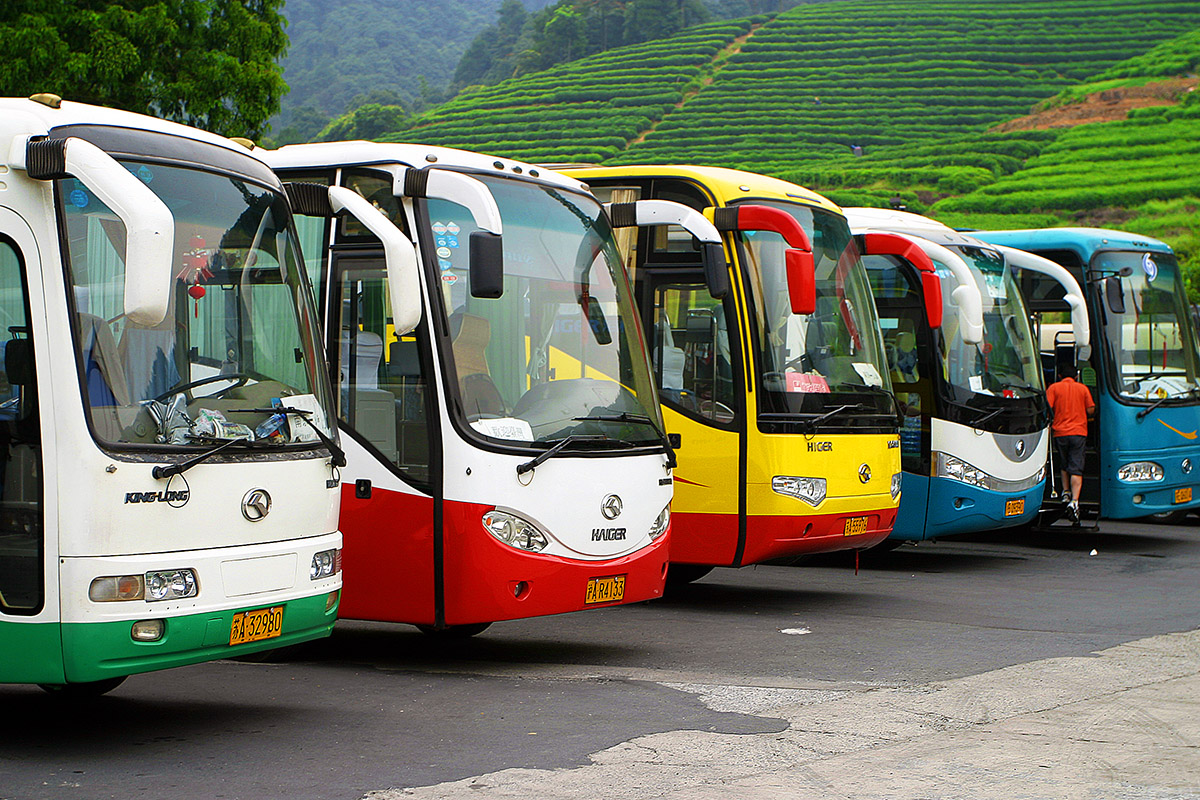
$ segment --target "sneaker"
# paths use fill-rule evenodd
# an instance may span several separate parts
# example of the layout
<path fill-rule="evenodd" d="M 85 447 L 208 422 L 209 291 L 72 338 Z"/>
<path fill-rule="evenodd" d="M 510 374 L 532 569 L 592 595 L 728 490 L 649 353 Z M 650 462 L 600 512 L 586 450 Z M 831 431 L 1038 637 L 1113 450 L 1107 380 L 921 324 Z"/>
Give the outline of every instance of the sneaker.
<path fill-rule="evenodd" d="M 1076 527 L 1080 524 L 1080 519 L 1078 501 L 1071 500 L 1067 504 L 1067 515 Z"/>

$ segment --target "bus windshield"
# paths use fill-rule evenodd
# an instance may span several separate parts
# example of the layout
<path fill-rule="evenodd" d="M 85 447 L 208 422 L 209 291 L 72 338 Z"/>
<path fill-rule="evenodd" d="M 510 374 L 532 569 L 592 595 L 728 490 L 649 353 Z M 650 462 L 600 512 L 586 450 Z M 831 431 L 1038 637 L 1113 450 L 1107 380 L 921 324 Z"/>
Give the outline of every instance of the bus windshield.
<path fill-rule="evenodd" d="M 739 235 L 753 301 L 760 363 L 761 410 L 771 413 L 822 413 L 828 405 L 840 406 L 848 402 L 861 404 L 867 412 L 893 413 L 891 382 L 884 358 L 877 316 L 866 273 L 844 216 L 820 209 L 786 202 L 755 200 L 746 202 L 783 209 L 799 221 L 811 239 L 815 259 L 817 307 L 813 315 L 794 315 L 790 308 L 785 267 L 785 240 L 775 232 L 744 232 Z"/>
<path fill-rule="evenodd" d="M 959 332 L 957 315 L 947 313 L 943 320 L 943 340 L 946 350 L 943 361 L 944 377 L 961 402 L 975 395 L 1015 398 L 1036 397 L 1045 392 L 1036 343 L 1030 327 L 1028 314 L 1017 284 L 999 252 L 986 248 L 953 245 L 952 249 L 963 259 L 977 284 L 982 300 L 984 339 L 976 344 L 964 344 Z M 935 261 L 942 288 L 944 309 L 954 308 L 952 294 L 958 283 L 947 266 Z"/>
<path fill-rule="evenodd" d="M 1104 251 L 1095 255 L 1090 268 L 1093 275 L 1113 275 L 1128 267 L 1133 274 L 1118 278 L 1123 291 L 1124 313 L 1116 313 L 1106 306 L 1102 315 L 1104 343 L 1116 372 L 1116 388 L 1122 397 L 1145 400 L 1192 397 L 1199 388 L 1197 351 L 1177 261 L 1173 255 L 1165 253 Z"/>
<path fill-rule="evenodd" d="M 76 178 L 62 179 L 59 188 L 73 305 L 75 343 L 93 434 L 104 443 L 146 447 L 196 445 L 235 438 L 262 445 L 320 444 L 314 427 L 330 437 L 329 395 L 310 292 L 304 283 L 286 199 L 276 191 L 227 175 L 179 167 L 127 161 L 123 164 L 157 194 L 172 212 L 175 222 L 170 302 L 164 321 L 153 327 L 136 326 L 124 317 L 125 230 L 118 216 Z M 284 405 L 304 414 L 276 414 L 260 410 Z"/>
<path fill-rule="evenodd" d="M 459 395 L 457 406 L 473 434 L 518 445 L 557 442 L 569 436 L 589 437 L 578 442 L 606 448 L 614 443 L 644 445 L 662 442 L 662 419 L 628 282 L 606 215 L 593 197 L 530 181 L 475 175 L 490 188 L 501 213 L 504 243 L 504 287 L 502 297 L 487 300 L 470 296 L 467 243 L 476 226 L 468 209 L 447 200 L 428 199 L 422 224 L 434 248 L 442 302 L 449 320 L 451 344 L 442 354 Z"/>

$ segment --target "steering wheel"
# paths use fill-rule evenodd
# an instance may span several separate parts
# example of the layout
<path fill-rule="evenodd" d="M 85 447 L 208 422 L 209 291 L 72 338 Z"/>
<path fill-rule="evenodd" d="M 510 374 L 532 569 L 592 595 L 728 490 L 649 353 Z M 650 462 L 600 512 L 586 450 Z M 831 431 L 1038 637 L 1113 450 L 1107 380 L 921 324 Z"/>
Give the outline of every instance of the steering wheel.
<path fill-rule="evenodd" d="M 717 422 L 722 423 L 727 423 L 731 422 L 735 419 L 736 415 L 732 408 L 721 402 L 712 400 L 704 400 L 699 403 L 698 411 L 701 415 L 708 416 Z"/>
<path fill-rule="evenodd" d="M 153 398 L 155 402 L 160 402 L 173 395 L 186 392 L 204 385 L 224 380 L 232 380 L 236 382 L 227 389 L 240 387 L 254 377 L 246 373 L 236 372 L 209 376 L 177 385 Z"/>

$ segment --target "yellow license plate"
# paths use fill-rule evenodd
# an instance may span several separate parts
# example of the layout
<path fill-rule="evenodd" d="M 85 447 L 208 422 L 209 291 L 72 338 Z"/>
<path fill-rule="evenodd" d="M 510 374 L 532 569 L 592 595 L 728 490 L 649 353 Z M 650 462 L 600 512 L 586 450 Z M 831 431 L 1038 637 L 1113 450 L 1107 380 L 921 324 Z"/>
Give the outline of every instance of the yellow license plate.
<path fill-rule="evenodd" d="M 864 516 L 851 518 L 846 519 L 844 525 L 844 535 L 847 536 L 862 534 L 867 531 L 869 518 Z"/>
<path fill-rule="evenodd" d="M 1174 493 L 1174 504 L 1191 502 L 1192 498 L 1192 488 L 1189 487 L 1176 489 Z"/>
<path fill-rule="evenodd" d="M 626 579 L 626 575 L 612 576 L 589 579 L 586 589 L 585 604 L 615 602 L 623 600 Z"/>
<path fill-rule="evenodd" d="M 1016 499 L 1011 499 L 1006 501 L 1005 506 L 1005 516 L 1014 516 L 1024 514 L 1025 498 L 1018 498 Z"/>
<path fill-rule="evenodd" d="M 283 605 L 274 607 L 235 613 L 233 617 L 229 644 L 234 645 L 279 637 L 282 632 Z"/>

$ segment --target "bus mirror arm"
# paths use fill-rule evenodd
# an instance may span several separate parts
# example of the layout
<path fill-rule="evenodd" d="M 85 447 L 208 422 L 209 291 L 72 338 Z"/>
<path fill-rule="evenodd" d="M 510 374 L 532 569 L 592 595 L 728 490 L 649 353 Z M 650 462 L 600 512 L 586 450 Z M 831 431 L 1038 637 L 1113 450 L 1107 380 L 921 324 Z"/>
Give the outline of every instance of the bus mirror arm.
<path fill-rule="evenodd" d="M 391 169 L 393 177 L 393 193 L 396 197 L 431 198 L 454 203 L 467 209 L 478 229 L 469 235 L 469 281 L 471 296 L 486 299 L 500 298 L 503 293 L 503 248 L 501 215 L 495 199 L 487 185 L 471 176 L 447 170 L 431 168 L 419 169 L 395 164 Z"/>
<path fill-rule="evenodd" d="M 740 204 L 727 207 L 707 207 L 703 213 L 711 220 L 718 231 L 767 231 L 780 235 L 788 245 L 785 251 L 785 270 L 791 313 L 798 315 L 808 315 L 816 312 L 816 290 L 815 259 L 810 238 L 798 220 L 786 211 L 769 206 L 753 204 Z"/>
<path fill-rule="evenodd" d="M 410 240 L 385 216 L 367 200 L 354 191 L 344 187 L 333 186 L 328 188 L 329 203 L 334 213 L 348 212 L 380 240 L 383 245 L 389 288 L 389 294 L 394 332 L 397 337 L 405 335 L 416 327 L 421 317 L 420 279 L 415 248 Z"/>
<path fill-rule="evenodd" d="M 727 296 L 730 289 L 728 269 L 721 233 L 706 215 L 680 203 L 662 200 L 641 200 L 627 203 L 608 203 L 604 205 L 613 228 L 673 225 L 681 227 L 695 238 L 701 249 L 707 288 L 712 298 L 720 300 Z"/>
<path fill-rule="evenodd" d="M 126 228 L 124 300 L 123 310 L 128 321 L 140 327 L 154 327 L 165 319 L 169 306 L 172 286 L 175 222 L 170 209 L 139 179 L 106 152 L 84 140 L 72 137 L 56 139 L 30 137 L 22 148 L 14 145 L 10 159 L 15 167 L 25 169 L 31 179 L 49 181 L 74 177 L 118 216 Z"/>
<path fill-rule="evenodd" d="M 958 315 L 960 338 L 965 345 L 977 344 L 983 341 L 984 328 L 982 322 L 982 311 L 979 291 L 971 287 L 959 285 L 951 293 L 951 298 L 957 309 Z"/>
<path fill-rule="evenodd" d="M 1071 309 L 1071 322 L 1076 344 L 1081 352 L 1090 352 L 1090 323 L 1083 289 L 1073 275 L 1064 267 L 1056 262 L 1038 255 L 1006 246 L 997 247 L 1004 256 L 1007 264 L 1048 276 L 1061 285 L 1064 291 L 1064 300 Z M 1117 305 L 1109 304 L 1110 311 L 1117 314 L 1124 313 L 1123 292 L 1117 292 Z"/>

